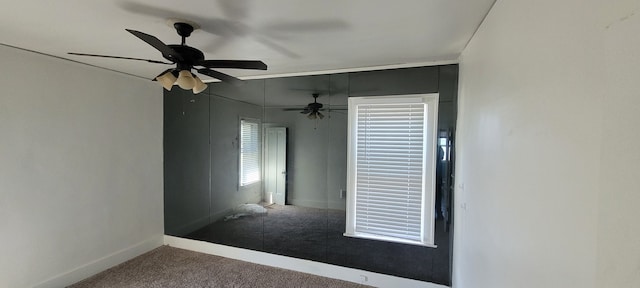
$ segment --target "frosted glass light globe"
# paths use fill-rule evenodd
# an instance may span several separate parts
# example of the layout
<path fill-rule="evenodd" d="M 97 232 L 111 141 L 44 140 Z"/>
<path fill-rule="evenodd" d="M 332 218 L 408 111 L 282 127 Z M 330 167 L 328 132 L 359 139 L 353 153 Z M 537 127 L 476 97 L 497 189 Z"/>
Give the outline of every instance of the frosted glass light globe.
<path fill-rule="evenodd" d="M 169 72 L 168 72 L 157 77 L 156 78 L 157 81 L 168 91 L 170 91 L 177 79 L 172 73 L 170 70 Z"/>
<path fill-rule="evenodd" d="M 179 75 L 176 82 L 180 88 L 187 90 L 188 90 L 192 89 L 195 85 L 196 83 L 190 71 L 186 70 L 179 71 Z"/>
<path fill-rule="evenodd" d="M 204 83 L 203 82 L 198 76 L 194 75 L 195 85 L 193 88 L 193 93 L 196 94 L 200 93 L 205 90 L 206 90 L 208 86 Z"/>

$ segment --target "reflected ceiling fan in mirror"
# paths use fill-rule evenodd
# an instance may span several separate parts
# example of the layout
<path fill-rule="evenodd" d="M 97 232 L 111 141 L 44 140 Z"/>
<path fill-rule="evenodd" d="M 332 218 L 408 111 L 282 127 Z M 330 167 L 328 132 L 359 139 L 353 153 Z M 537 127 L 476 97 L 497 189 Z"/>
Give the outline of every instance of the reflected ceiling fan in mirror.
<path fill-rule="evenodd" d="M 301 114 L 306 114 L 308 118 L 314 120 L 318 119 L 322 119 L 326 116 L 319 111 L 332 110 L 347 110 L 343 108 L 332 108 L 324 109 L 322 103 L 318 103 L 317 98 L 321 95 L 318 93 L 312 93 L 313 99 L 314 97 L 314 102 L 310 103 L 303 108 L 284 108 L 283 111 L 300 111 Z"/>
<path fill-rule="evenodd" d="M 250 69 L 263 70 L 267 70 L 267 65 L 261 61 L 253 60 L 206 60 L 203 53 L 197 49 L 186 45 L 186 38 L 190 36 L 193 31 L 198 28 L 198 25 L 187 21 L 175 20 L 173 25 L 182 40 L 180 44 L 171 44 L 167 45 L 154 36 L 136 30 L 126 29 L 129 32 L 161 52 L 162 56 L 171 63 L 161 61 L 146 59 L 127 57 L 105 55 L 78 53 L 67 53 L 73 55 L 143 61 L 151 63 L 174 65 L 177 67 L 165 70 L 152 80 L 157 81 L 167 90 L 171 90 L 175 83 L 181 88 L 187 90 L 193 90 L 194 95 L 203 91 L 208 87 L 198 76 L 190 72 L 193 69 L 201 74 L 209 76 L 231 84 L 237 85 L 241 83 L 241 80 L 233 76 L 211 69 L 215 68 Z"/>

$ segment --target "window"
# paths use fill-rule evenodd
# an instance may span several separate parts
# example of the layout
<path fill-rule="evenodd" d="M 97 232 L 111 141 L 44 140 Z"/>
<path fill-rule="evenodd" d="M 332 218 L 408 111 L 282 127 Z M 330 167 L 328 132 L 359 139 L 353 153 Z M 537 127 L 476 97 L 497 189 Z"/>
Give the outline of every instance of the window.
<path fill-rule="evenodd" d="M 240 136 L 240 186 L 245 186 L 260 181 L 260 165 L 259 160 L 260 158 L 259 121 L 251 119 L 241 119 Z"/>
<path fill-rule="evenodd" d="M 382 97 L 349 97 L 349 130 L 347 219 L 346 236 L 430 246 L 434 245 L 433 212 L 434 214 L 437 120 L 438 94 L 425 94 Z"/>

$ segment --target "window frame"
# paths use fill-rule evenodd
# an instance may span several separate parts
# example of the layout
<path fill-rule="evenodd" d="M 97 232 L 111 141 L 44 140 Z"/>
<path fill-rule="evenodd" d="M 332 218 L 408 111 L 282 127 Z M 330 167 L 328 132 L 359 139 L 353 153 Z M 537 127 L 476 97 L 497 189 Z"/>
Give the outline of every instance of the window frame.
<path fill-rule="evenodd" d="M 242 188 L 258 183 L 262 180 L 261 157 L 262 157 L 261 148 L 262 150 L 261 135 L 261 123 L 260 119 L 244 117 L 239 118 L 238 141 L 238 186 Z M 256 147 L 257 151 L 256 160 L 257 161 L 256 166 L 258 170 L 258 178 L 250 182 L 243 183 L 243 166 L 244 168 L 243 161 L 243 136 L 242 138 L 243 124 L 245 122 L 251 123 L 257 125 L 256 131 L 257 135 L 256 142 Z"/>
<path fill-rule="evenodd" d="M 419 94 L 385 96 L 348 97 L 348 151 L 347 160 L 348 164 L 347 183 L 347 203 L 346 230 L 343 236 L 424 246 L 431 247 L 436 247 L 434 241 L 434 231 L 435 221 L 434 217 L 435 201 L 435 177 L 436 169 L 438 126 L 437 127 L 439 94 L 435 93 Z M 356 232 L 356 180 L 357 174 L 356 167 L 358 148 L 357 130 L 358 120 L 357 105 L 382 104 L 419 104 L 426 104 L 423 131 L 427 131 L 424 135 L 422 178 L 421 223 L 420 241 L 418 241 L 396 237 Z"/>

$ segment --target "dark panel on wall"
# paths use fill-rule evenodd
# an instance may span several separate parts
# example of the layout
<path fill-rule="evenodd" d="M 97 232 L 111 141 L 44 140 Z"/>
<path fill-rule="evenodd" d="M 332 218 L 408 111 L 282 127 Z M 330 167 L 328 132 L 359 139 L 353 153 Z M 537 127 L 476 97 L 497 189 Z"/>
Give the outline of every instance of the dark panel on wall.
<path fill-rule="evenodd" d="M 329 223 L 338 223 L 329 225 L 329 232 L 328 263 L 386 274 L 447 285 L 450 285 L 450 271 L 451 255 L 450 242 L 451 236 L 450 229 L 445 229 L 443 219 L 436 220 L 435 242 L 438 248 L 425 247 L 346 237 L 342 235 L 345 225 L 344 215 L 330 215 Z M 426 67 L 350 73 L 349 96 L 380 96 L 414 94 L 440 93 L 439 114 L 439 127 L 455 127 L 455 112 L 457 89 L 457 65 L 446 66 Z"/>
<path fill-rule="evenodd" d="M 442 228 L 452 232 L 453 214 L 452 210 L 454 197 L 453 180 L 455 150 L 454 139 L 457 116 L 458 83 L 459 65 L 447 65 L 439 67 L 440 71 L 440 105 L 446 108 L 439 111 L 439 127 L 440 131 L 447 131 L 451 147 L 449 162 L 444 165 L 443 170 L 444 174 L 442 195 L 441 200 L 447 208 L 446 222 L 444 220 Z M 448 240 L 448 257 L 450 260 L 448 266 L 442 266 L 434 267 L 441 274 L 451 275 L 453 264 L 451 260 L 453 257 L 453 241 L 454 235 L 451 233 Z M 446 251 L 438 251 L 443 254 Z"/>
<path fill-rule="evenodd" d="M 459 67 L 456 63 L 456 65 L 449 65 L 439 66 L 439 93 L 442 95 L 439 100 L 449 102 L 457 102 L 458 86 L 458 73 Z"/>
<path fill-rule="evenodd" d="M 438 87 L 439 71 L 438 66 L 432 66 L 428 67 L 404 68 L 401 69 L 381 70 L 349 73 L 349 97 L 362 96 L 393 95 L 432 93 L 438 92 Z"/>
<path fill-rule="evenodd" d="M 190 91 L 184 91 L 175 86 L 174 91 L 164 93 L 164 202 L 165 234 L 180 236 L 206 225 L 209 219 L 209 128 L 208 124 L 209 114 L 209 98 L 206 91 L 194 96 Z"/>
<path fill-rule="evenodd" d="M 287 206 L 269 206 L 275 208 L 269 210 L 275 212 L 264 218 L 264 252 L 322 262 L 326 262 L 326 242 L 327 228 L 326 224 L 327 194 L 327 156 L 329 133 L 328 127 L 329 115 L 328 111 L 323 111 L 327 117 L 317 121 L 308 119 L 306 115 L 301 113 L 304 106 L 313 101 L 312 93 L 319 93 L 318 101 L 328 107 L 330 100 L 330 75 L 312 75 L 306 76 L 267 79 L 265 85 L 265 112 L 264 123 L 271 127 L 287 127 L 286 154 L 286 202 Z M 286 217 L 277 217 L 277 211 L 282 215 L 288 214 Z M 301 209 L 289 209 L 295 207 Z"/>
<path fill-rule="evenodd" d="M 439 109 L 438 126 L 440 130 L 447 130 L 452 129 L 455 127 L 457 116 L 457 103 L 458 81 L 458 65 L 448 65 L 444 66 L 439 66 L 440 77 L 439 78 Z"/>
<path fill-rule="evenodd" d="M 442 135 L 455 131 L 457 108 L 458 65 L 446 65 L 361 72 L 252 80 L 241 86 L 234 86 L 223 83 L 210 83 L 208 90 L 197 96 L 177 88 L 165 96 L 165 231 L 169 234 L 233 246 L 333 264 L 446 285 L 450 284 L 452 230 L 449 220 L 438 217 L 435 227 L 435 248 L 345 237 L 345 202 L 343 193 L 346 189 L 347 113 L 346 108 L 348 96 L 374 96 L 439 93 L 438 127 Z M 287 205 L 266 205 L 263 191 L 237 187 L 238 151 L 237 130 L 240 117 L 260 118 L 265 126 L 288 128 L 287 163 Z M 239 203 L 254 203 L 264 205 L 269 213 L 225 219 Z M 298 111 L 314 100 L 310 95 L 315 92 L 320 93 L 317 101 L 324 104 L 325 119 L 309 119 Z M 437 210 L 451 198 L 448 194 L 437 194 Z M 188 235 L 191 229 L 206 226 Z"/>
<path fill-rule="evenodd" d="M 262 191 L 261 182 L 242 187 L 239 186 L 240 132 L 240 119 L 247 119 L 262 120 L 264 80 L 245 81 L 242 86 L 234 86 L 223 83 L 211 83 L 209 131 L 211 138 L 210 148 L 211 162 L 211 206 L 210 217 L 212 224 L 193 234 L 196 235 L 206 235 L 204 239 L 218 243 L 236 247 L 257 250 L 263 250 L 263 226 L 260 214 L 249 217 L 254 220 L 250 229 L 238 229 L 237 225 L 232 225 L 234 221 L 225 221 L 226 216 L 237 214 L 239 205 L 260 203 Z"/>
<path fill-rule="evenodd" d="M 303 105 L 313 101 L 312 93 L 319 93 L 321 98 L 317 99 L 321 102 L 326 103 L 326 98 L 330 93 L 331 88 L 329 79 L 329 75 L 312 75 L 308 76 L 288 77 L 267 79 L 265 85 L 265 106 L 270 107 L 276 106 Z"/>
<path fill-rule="evenodd" d="M 233 100 L 262 106 L 264 102 L 264 85 L 265 80 L 248 80 L 239 85 L 234 85 L 223 82 L 208 83 L 209 89 L 206 91 L 212 96 L 219 96 Z"/>

